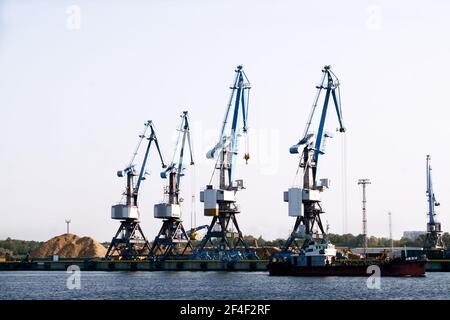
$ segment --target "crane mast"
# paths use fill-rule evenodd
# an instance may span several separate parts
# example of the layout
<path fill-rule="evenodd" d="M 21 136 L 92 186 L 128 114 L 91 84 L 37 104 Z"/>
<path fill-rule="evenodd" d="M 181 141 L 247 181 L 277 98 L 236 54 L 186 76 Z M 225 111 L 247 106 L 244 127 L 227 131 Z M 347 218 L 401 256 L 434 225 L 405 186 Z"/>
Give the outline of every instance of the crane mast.
<path fill-rule="evenodd" d="M 303 135 L 297 144 L 290 148 L 290 154 L 299 154 L 301 151 L 300 161 L 298 170 L 303 169 L 302 187 L 294 186 L 284 193 L 284 201 L 288 203 L 288 207 L 289 216 L 296 217 L 296 221 L 293 229 L 285 245 L 285 251 L 307 247 L 315 238 L 323 239 L 326 235 L 320 216 L 324 211 L 321 205 L 321 200 L 320 193 L 329 187 L 329 179 L 321 179 L 317 182 L 317 171 L 320 156 L 325 153 L 324 149 L 327 138 L 332 138 L 331 134 L 325 131 L 325 125 L 330 98 L 332 98 L 339 123 L 339 132 L 345 132 L 343 121 L 340 98 L 339 87 L 339 81 L 332 71 L 330 66 L 325 66 L 322 70 L 322 75 L 320 84 L 316 87 L 317 90 L 313 104 Z M 319 124 L 317 134 L 311 132 L 311 127 L 321 94 L 325 90 L 325 95 Z M 296 243 L 299 239 L 304 239 L 303 246 Z"/>
<path fill-rule="evenodd" d="M 163 224 L 151 247 L 150 254 L 152 257 L 165 258 L 169 256 L 175 256 L 181 253 L 183 256 L 188 248 L 193 252 L 193 247 L 189 236 L 185 230 L 181 218 L 181 206 L 180 189 L 181 179 L 184 175 L 184 154 L 187 141 L 190 157 L 190 165 L 194 165 L 194 160 L 191 142 L 188 112 L 184 111 L 181 116 L 181 123 L 178 130 L 179 132 L 172 161 L 165 171 L 161 172 L 161 178 L 169 180 L 168 186 L 165 192 L 167 198 L 165 202 L 155 205 L 154 210 L 154 218 L 163 219 Z"/>
<path fill-rule="evenodd" d="M 203 252 L 206 245 L 209 242 L 218 249 L 222 251 L 236 248 L 240 245 L 247 247 L 237 221 L 236 216 L 240 211 L 236 198 L 236 192 L 244 188 L 243 181 L 235 179 L 237 157 L 239 153 L 239 141 L 242 135 L 246 135 L 248 130 L 248 102 L 250 86 L 248 79 L 241 64 L 235 70 L 235 76 L 225 114 L 217 144 L 207 153 L 207 159 L 216 159 L 216 163 L 215 170 L 219 170 L 219 181 L 218 188 L 214 188 L 212 184 L 207 185 L 205 190 L 200 193 L 200 199 L 204 204 L 204 215 L 213 218 L 207 232 L 199 246 L 198 252 Z M 243 156 L 246 161 L 250 158 L 247 151 Z M 213 245 L 212 239 L 218 239 L 218 246 Z"/>
<path fill-rule="evenodd" d="M 139 141 L 128 166 L 124 169 L 117 172 L 117 177 L 124 177 L 126 174 L 126 189 L 123 195 L 125 198 L 125 202 L 112 206 L 111 215 L 112 219 L 121 221 L 120 227 L 113 238 L 106 254 L 106 258 L 110 258 L 116 255 L 122 259 L 136 259 L 144 256 L 144 252 L 150 249 L 149 244 L 140 226 L 140 216 L 138 206 L 139 194 L 142 181 L 146 179 L 148 159 L 152 143 L 154 142 L 158 152 L 162 167 L 165 167 L 164 161 L 161 152 L 152 121 L 148 120 L 144 125 L 144 131 L 139 136 Z M 139 173 L 136 170 L 135 160 L 144 140 L 148 141 Z"/>
<path fill-rule="evenodd" d="M 441 205 L 436 200 L 435 195 L 433 190 L 432 179 L 431 170 L 432 172 L 431 163 L 431 159 L 429 155 L 427 155 L 426 160 L 426 170 L 427 188 L 426 193 L 428 205 L 428 209 L 427 216 L 428 214 L 427 232 L 425 240 L 424 249 L 427 250 L 441 250 L 445 249 L 444 242 L 443 244 L 441 225 L 440 223 L 436 221 L 436 212 L 435 207 Z"/>

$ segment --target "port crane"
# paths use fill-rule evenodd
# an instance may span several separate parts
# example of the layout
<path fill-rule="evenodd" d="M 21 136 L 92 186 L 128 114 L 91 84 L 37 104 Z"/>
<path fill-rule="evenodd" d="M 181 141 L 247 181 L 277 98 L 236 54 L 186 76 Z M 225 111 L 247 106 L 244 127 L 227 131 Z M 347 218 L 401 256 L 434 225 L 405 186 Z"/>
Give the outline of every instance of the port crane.
<path fill-rule="evenodd" d="M 233 84 L 230 86 L 231 92 L 224 119 L 217 144 L 211 150 L 207 152 L 207 159 L 216 159 L 216 163 L 211 181 L 200 194 L 200 201 L 204 203 L 204 215 L 208 217 L 212 217 L 212 221 L 197 250 L 197 254 L 203 252 L 207 243 L 211 243 L 212 246 L 222 252 L 226 250 L 233 250 L 242 246 L 247 249 L 247 245 L 244 240 L 235 215 L 241 212 L 236 197 L 237 191 L 244 189 L 243 180 L 238 180 L 235 178 L 237 157 L 239 153 L 239 141 L 241 137 L 247 134 L 248 128 L 248 111 L 249 91 L 251 86 L 241 64 L 235 70 L 236 73 Z M 215 170 L 219 170 L 219 184 L 217 189 L 211 185 Z M 248 161 L 250 157 L 247 149 L 244 155 L 244 159 Z M 214 243 L 212 239 L 218 239 Z"/>
<path fill-rule="evenodd" d="M 301 167 L 303 170 L 303 183 L 302 187 L 294 186 L 284 193 L 284 201 L 288 203 L 288 215 L 297 218 L 293 229 L 285 245 L 284 251 L 289 251 L 291 247 L 302 248 L 307 248 L 314 239 L 324 239 L 326 236 L 320 216 L 324 211 L 321 205 L 321 200 L 320 193 L 329 187 L 329 179 L 317 179 L 317 171 L 320 156 L 325 153 L 324 148 L 326 143 L 326 139 L 333 137 L 330 133 L 325 131 L 325 125 L 330 98 L 333 100 L 339 123 L 338 131 L 344 133 L 346 130 L 343 123 L 339 86 L 339 80 L 331 70 L 331 66 L 325 66 L 322 70 L 322 77 L 319 85 L 316 86 L 317 90 L 313 105 L 302 137 L 296 145 L 292 146 L 289 150 L 291 154 L 300 154 L 300 161 L 297 171 L 297 177 Z M 316 110 L 322 93 L 325 93 L 317 134 L 311 132 L 311 127 Z M 296 241 L 300 239 L 304 239 L 303 245 L 300 247 Z"/>
<path fill-rule="evenodd" d="M 184 111 L 181 116 L 181 123 L 178 132 L 179 132 L 172 161 L 170 165 L 168 165 L 167 169 L 161 172 L 161 178 L 169 180 L 168 185 L 165 191 L 165 202 L 154 205 L 154 218 L 163 219 L 163 224 L 151 247 L 150 254 L 153 257 L 164 258 L 177 255 L 181 252 L 182 256 L 188 248 L 193 252 L 193 248 L 189 234 L 185 230 L 181 218 L 181 206 L 180 187 L 181 179 L 184 175 L 185 168 L 184 165 L 184 157 L 186 141 L 189 149 L 190 161 L 190 166 L 194 165 L 193 152 L 191 142 L 188 112 Z"/>
<path fill-rule="evenodd" d="M 117 176 L 121 178 L 126 176 L 126 189 L 124 193 L 120 204 L 112 206 L 111 215 L 112 219 L 121 221 L 120 227 L 111 242 L 106 254 L 106 258 L 110 258 L 117 255 L 122 259 L 128 260 L 137 259 L 145 256 L 145 252 L 150 249 L 149 244 L 140 226 L 140 215 L 138 207 L 139 193 L 142 182 L 146 179 L 147 172 L 146 170 L 150 151 L 152 143 L 154 142 L 158 152 L 162 167 L 166 167 L 161 152 L 152 121 L 149 120 L 144 124 L 145 128 L 139 136 L 139 140 L 136 148 L 128 165 L 124 169 L 117 172 Z M 135 161 L 144 140 L 148 141 L 147 145 L 139 173 L 136 170 L 136 166 Z"/>
<path fill-rule="evenodd" d="M 426 193 L 428 205 L 428 214 L 427 232 L 424 245 L 424 250 L 444 250 L 445 246 L 442 237 L 442 233 L 441 226 L 440 222 L 436 222 L 436 216 L 437 214 L 435 208 L 441 204 L 437 201 L 433 190 L 432 179 L 431 170 L 432 172 L 431 163 L 431 159 L 428 154 L 426 157 L 426 170 L 427 188 Z"/>

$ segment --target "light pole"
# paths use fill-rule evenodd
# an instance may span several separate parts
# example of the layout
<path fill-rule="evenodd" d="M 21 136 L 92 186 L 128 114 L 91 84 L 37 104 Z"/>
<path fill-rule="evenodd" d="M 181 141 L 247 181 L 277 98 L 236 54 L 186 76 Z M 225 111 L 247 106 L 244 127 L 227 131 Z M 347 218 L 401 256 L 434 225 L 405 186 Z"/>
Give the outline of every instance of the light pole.
<path fill-rule="evenodd" d="M 371 183 L 369 179 L 359 179 L 358 181 L 358 185 L 362 185 L 363 196 L 362 203 L 362 218 L 363 226 L 364 246 L 364 257 L 366 257 L 367 247 L 367 225 L 366 206 L 366 201 L 367 203 L 366 196 L 366 185 Z"/>
<path fill-rule="evenodd" d="M 390 212 L 388 212 L 389 220 L 389 233 L 391 249 L 392 253 L 394 250 L 393 238 L 392 233 L 392 213 Z"/>

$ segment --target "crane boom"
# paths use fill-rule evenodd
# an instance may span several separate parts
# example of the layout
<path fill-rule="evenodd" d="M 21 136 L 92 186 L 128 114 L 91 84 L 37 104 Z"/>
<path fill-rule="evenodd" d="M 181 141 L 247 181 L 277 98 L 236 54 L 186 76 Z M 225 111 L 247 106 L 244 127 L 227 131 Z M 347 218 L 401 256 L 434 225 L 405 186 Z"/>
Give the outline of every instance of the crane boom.
<path fill-rule="evenodd" d="M 143 133 L 139 135 L 139 141 L 137 146 L 133 154 L 130 164 L 123 170 L 117 171 L 117 177 L 124 177 L 125 173 L 127 176 L 127 187 L 125 193 L 127 197 L 126 205 L 131 206 L 137 206 L 137 203 L 141 184 L 143 180 L 145 180 L 146 171 L 148 163 L 148 159 L 152 143 L 155 142 L 157 149 L 162 168 L 166 167 L 160 148 L 158 140 L 154 128 L 153 123 L 150 119 L 144 124 L 145 128 Z M 134 178 L 136 174 L 135 168 L 136 166 L 134 162 L 144 139 L 148 139 L 148 142 L 140 169 L 138 179 L 134 183 Z M 150 132 L 147 137 L 147 131 L 151 131 Z"/>
<path fill-rule="evenodd" d="M 146 125 L 150 128 L 150 134 L 148 138 L 147 138 L 149 142 L 147 146 L 140 172 L 135 188 L 136 190 L 136 194 L 138 194 L 140 189 L 141 182 L 145 179 L 146 167 L 147 167 L 148 157 L 152 142 L 154 141 L 156 146 L 161 163 L 162 167 L 165 168 L 166 166 L 163 159 L 159 144 L 153 125 L 152 121 L 148 121 Z"/>
<path fill-rule="evenodd" d="M 436 213 L 435 210 L 435 206 L 439 206 L 439 203 L 436 201 L 434 192 L 433 191 L 432 181 L 431 170 L 432 170 L 430 162 L 430 157 L 428 154 L 426 160 L 427 164 L 427 168 L 426 172 L 427 180 L 427 192 L 426 190 L 428 204 L 428 208 L 429 224 L 434 224 L 435 222 L 435 217 Z"/>
<path fill-rule="evenodd" d="M 248 130 L 247 117 L 248 119 L 248 101 L 250 84 L 241 64 L 235 70 L 236 74 L 233 85 L 230 87 L 231 91 L 229 102 L 228 102 L 218 142 L 207 154 L 207 159 L 213 159 L 221 156 L 219 165 L 226 173 L 221 171 L 221 188 L 229 190 L 237 186 L 235 179 L 236 163 L 236 158 L 239 152 L 239 141 L 240 135 L 239 120 L 242 116 L 242 131 L 245 135 Z M 230 123 L 230 114 L 231 116 L 231 125 L 227 125 Z M 246 153 L 245 157 L 249 157 Z"/>
<path fill-rule="evenodd" d="M 291 154 L 295 154 L 300 153 L 300 149 L 303 145 L 308 144 L 314 135 L 314 134 L 310 132 L 310 129 L 318 103 L 322 90 L 326 91 L 321 115 L 317 134 L 315 142 L 314 151 L 312 159 L 313 165 L 313 184 L 316 184 L 316 174 L 319 156 L 324 153 L 322 149 L 324 139 L 331 136 L 324 132 L 325 125 L 330 97 L 331 94 L 339 123 L 339 132 L 345 132 L 342 113 L 339 89 L 339 80 L 331 70 L 331 66 L 327 65 L 322 70 L 323 73 L 320 84 L 316 86 L 317 90 L 313 105 L 302 137 L 296 145 L 292 146 L 289 150 Z"/>
<path fill-rule="evenodd" d="M 181 116 L 182 120 L 178 130 L 180 134 L 178 136 L 172 161 L 170 165 L 168 165 L 167 169 L 161 172 L 161 178 L 166 179 L 172 176 L 169 182 L 169 189 L 176 193 L 176 196 L 172 198 L 176 201 L 170 203 L 175 204 L 179 204 L 178 199 L 178 195 L 181 181 L 181 177 L 185 175 L 183 173 L 184 169 L 184 153 L 185 149 L 186 141 L 188 141 L 188 145 L 190 157 L 190 165 L 194 165 L 193 153 L 190 135 L 190 131 L 188 113 L 187 111 L 184 111 Z M 176 160 L 178 154 L 178 162 Z"/>

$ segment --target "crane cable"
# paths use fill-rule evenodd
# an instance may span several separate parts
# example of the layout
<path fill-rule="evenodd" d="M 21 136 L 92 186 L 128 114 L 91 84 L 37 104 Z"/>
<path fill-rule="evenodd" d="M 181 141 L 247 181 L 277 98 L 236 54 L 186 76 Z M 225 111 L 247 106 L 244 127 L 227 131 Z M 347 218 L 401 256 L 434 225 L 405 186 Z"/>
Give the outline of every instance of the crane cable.
<path fill-rule="evenodd" d="M 347 156 L 346 137 L 345 132 L 342 133 L 341 144 L 341 180 L 342 184 L 341 189 L 342 187 L 342 210 L 343 234 L 346 234 L 348 231 L 348 209 L 347 186 Z"/>
<path fill-rule="evenodd" d="M 249 95 L 250 88 L 248 88 L 247 92 L 247 96 L 245 110 L 246 129 L 245 134 L 245 149 L 244 158 L 246 162 L 247 165 L 250 158 L 249 147 L 249 137 L 247 125 L 248 121 L 248 115 L 249 103 L 250 93 Z M 248 82 L 248 79 L 244 72 L 244 75 Z"/>
<path fill-rule="evenodd" d="M 341 180 L 342 186 L 341 184 L 342 200 L 342 223 L 343 227 L 342 231 L 345 235 L 348 231 L 348 208 L 347 185 L 347 154 L 346 137 L 345 132 L 342 132 L 341 145 Z M 342 119 L 341 99 L 340 86 L 340 82 L 337 76 L 330 70 L 328 71 L 333 75 L 335 79 L 334 79 L 336 83 L 335 88 L 337 91 L 337 95 L 339 112 Z"/>
<path fill-rule="evenodd" d="M 166 185 L 164 186 L 163 187 L 163 200 L 162 198 L 161 202 L 166 202 L 167 196 L 168 198 L 168 193 L 166 192 L 168 188 L 168 186 Z M 154 123 L 152 123 L 153 129 L 155 133 L 155 135 L 153 137 L 156 143 L 157 139 L 156 136 L 156 132 L 158 132 Z M 144 178 L 146 174 L 150 174 L 149 172 L 145 171 L 144 174 Z M 149 138 L 152 137 L 150 134 Z M 141 190 L 140 188 L 139 193 Z"/>
<path fill-rule="evenodd" d="M 177 152 L 179 148 L 180 142 L 181 133 L 183 132 L 183 129 L 179 128 L 181 129 L 177 129 L 175 130 L 179 132 L 178 133 L 175 146 L 174 149 L 174 151 L 172 159 L 171 164 L 174 164 L 176 155 L 177 155 Z"/>
<path fill-rule="evenodd" d="M 296 172 L 294 176 L 292 186 L 295 187 L 296 185 L 296 180 L 297 180 L 299 176 L 299 172 L 301 167 L 302 153 L 299 158 L 299 164 L 298 164 Z"/>
<path fill-rule="evenodd" d="M 132 155 L 132 157 L 130 161 L 130 167 L 132 166 L 136 157 L 138 153 L 143 140 L 146 136 L 147 131 L 150 126 L 149 122 L 148 122 L 146 123 L 145 124 L 145 128 L 142 133 L 138 136 L 139 138 L 138 144 L 135 149 L 135 150 Z"/>
<path fill-rule="evenodd" d="M 248 163 L 249 158 L 250 160 L 249 147 L 249 136 L 247 131 L 245 134 L 245 150 L 244 159 L 246 162 L 247 165 Z"/>
<path fill-rule="evenodd" d="M 191 168 L 191 229 L 193 233 L 195 231 L 193 231 L 196 227 L 196 201 L 195 192 L 197 184 L 196 179 L 196 167 L 194 163 Z"/>
<path fill-rule="evenodd" d="M 221 156 L 217 157 L 216 163 L 215 163 L 212 174 L 210 179 L 209 184 L 210 186 L 212 183 L 212 182 L 215 172 L 216 171 L 218 162 L 219 162 L 220 157 Z"/>
<path fill-rule="evenodd" d="M 341 180 L 342 186 L 341 184 L 342 198 L 342 217 L 343 229 L 342 231 L 345 235 L 348 231 L 348 207 L 347 184 L 347 153 L 346 136 L 345 131 L 342 132 L 341 145 Z M 339 106 L 339 111 L 342 117 L 341 101 L 340 84 L 339 80 L 335 74 L 331 71 L 330 71 L 335 78 L 338 84 L 336 90 L 337 88 L 337 97 Z"/>
<path fill-rule="evenodd" d="M 139 139 L 138 143 L 132 154 L 132 157 L 129 163 L 129 166 L 127 167 L 132 167 L 136 157 L 138 154 L 143 140 L 146 136 L 147 131 L 150 126 L 150 122 L 149 121 L 145 123 L 145 127 L 141 134 L 138 135 Z M 119 204 L 122 204 L 125 196 L 126 194 L 126 188 L 124 193 L 123 191 L 120 199 Z"/>
<path fill-rule="evenodd" d="M 194 157 L 195 153 L 194 152 L 193 142 L 192 139 L 190 144 L 189 144 L 192 157 L 192 161 L 191 168 L 190 173 L 191 171 L 191 234 L 195 232 L 193 228 L 196 228 L 196 203 L 195 190 L 197 190 L 197 168 L 195 164 Z M 189 129 L 189 134 L 190 132 L 190 127 Z"/>

